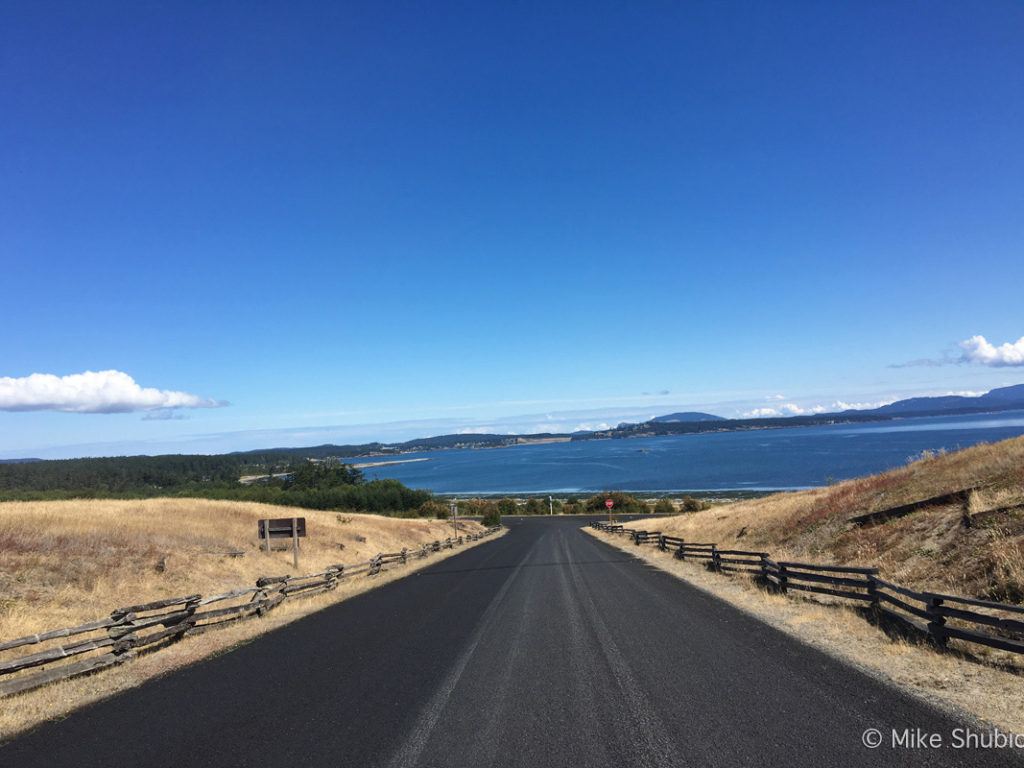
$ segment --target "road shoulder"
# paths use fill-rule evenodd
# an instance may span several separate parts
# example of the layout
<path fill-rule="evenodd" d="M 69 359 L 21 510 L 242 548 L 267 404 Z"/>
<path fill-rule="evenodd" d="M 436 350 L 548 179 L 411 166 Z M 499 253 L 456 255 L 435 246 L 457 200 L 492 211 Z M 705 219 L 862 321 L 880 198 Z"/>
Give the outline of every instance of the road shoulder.
<path fill-rule="evenodd" d="M 585 526 L 583 531 L 601 542 L 627 553 L 729 604 L 767 624 L 929 704 L 958 717 L 1024 734 L 1024 709 L 1021 698 L 1022 678 L 1016 674 L 903 641 L 894 641 L 847 606 L 827 604 L 803 598 L 771 594 L 759 588 L 749 578 L 711 573 L 697 563 L 676 560 L 672 554 L 609 536 Z"/>

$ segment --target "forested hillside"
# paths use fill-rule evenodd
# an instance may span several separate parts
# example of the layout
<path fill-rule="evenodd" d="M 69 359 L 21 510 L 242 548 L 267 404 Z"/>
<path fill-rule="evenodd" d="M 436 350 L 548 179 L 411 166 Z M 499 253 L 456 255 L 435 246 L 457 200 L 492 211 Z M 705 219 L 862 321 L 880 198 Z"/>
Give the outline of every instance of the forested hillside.
<path fill-rule="evenodd" d="M 59 460 L 0 465 L 0 500 L 26 500 L 84 498 L 142 498 L 176 496 L 250 501 L 297 506 L 314 509 L 350 509 L 386 514 L 416 515 L 431 497 L 428 492 L 413 490 L 394 480 L 365 481 L 358 469 L 335 461 L 312 462 L 282 453 L 266 453 L 254 464 L 252 454 L 145 456 Z M 244 472 L 270 470 L 285 476 L 250 485 L 242 485 L 237 481 Z"/>

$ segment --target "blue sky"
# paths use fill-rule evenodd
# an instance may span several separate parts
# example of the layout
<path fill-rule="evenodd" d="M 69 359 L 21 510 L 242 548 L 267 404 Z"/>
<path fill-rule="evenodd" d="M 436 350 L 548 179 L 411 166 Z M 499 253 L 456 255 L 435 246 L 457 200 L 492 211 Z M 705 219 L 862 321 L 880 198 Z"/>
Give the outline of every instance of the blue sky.
<path fill-rule="evenodd" d="M 1024 5 L 989 3 L 616 3 L 364 3 L 9 3 L 0 28 L 0 456 L 211 450 L 419 435 L 464 429 L 593 424 L 696 405 L 731 416 L 786 404 L 805 409 L 924 393 L 977 390 L 1024 381 L 1024 318 L 1019 297 L 1024 278 Z M 52 381 L 89 371 L 127 375 Z M 960 343 L 981 334 L 996 349 Z"/>

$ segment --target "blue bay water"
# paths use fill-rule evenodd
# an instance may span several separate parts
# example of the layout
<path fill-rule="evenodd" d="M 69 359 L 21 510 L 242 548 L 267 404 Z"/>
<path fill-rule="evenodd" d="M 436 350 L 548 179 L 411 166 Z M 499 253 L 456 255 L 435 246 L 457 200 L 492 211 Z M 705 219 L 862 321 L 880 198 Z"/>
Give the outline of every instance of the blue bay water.
<path fill-rule="evenodd" d="M 577 493 L 615 489 L 639 491 L 766 490 L 803 488 L 891 469 L 926 451 L 951 450 L 1024 435 L 1024 412 L 923 418 L 853 425 L 841 425 L 531 445 L 479 450 L 451 450 L 404 454 L 394 459 L 422 458 L 426 461 L 365 469 L 369 478 L 396 478 L 410 486 L 450 494 L 525 493 Z"/>

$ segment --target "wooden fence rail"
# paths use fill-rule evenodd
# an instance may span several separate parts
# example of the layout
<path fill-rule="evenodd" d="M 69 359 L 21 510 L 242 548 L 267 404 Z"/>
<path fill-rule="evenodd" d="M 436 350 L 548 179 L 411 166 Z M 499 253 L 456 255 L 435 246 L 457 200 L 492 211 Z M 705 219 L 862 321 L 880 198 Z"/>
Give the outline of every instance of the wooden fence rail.
<path fill-rule="evenodd" d="M 0 653 L 68 638 L 67 642 L 0 662 L 0 697 L 29 691 L 52 682 L 78 676 L 122 663 L 135 656 L 139 649 L 157 650 L 185 636 L 197 635 L 227 623 L 255 616 L 263 616 L 286 599 L 308 596 L 334 590 L 343 579 L 360 574 L 376 575 L 393 563 L 405 564 L 411 556 L 425 557 L 430 553 L 487 537 L 498 532 L 502 526 L 493 526 L 480 532 L 393 553 L 381 553 L 365 562 L 353 565 L 336 564 L 316 573 L 297 576 L 269 576 L 258 578 L 254 587 L 245 587 L 206 597 L 198 594 L 163 599 L 141 604 L 116 608 L 107 617 L 72 627 L 46 631 L 0 643 Z M 86 658 L 76 658 L 90 653 L 97 654 Z"/>
<path fill-rule="evenodd" d="M 672 551 L 677 559 L 702 559 L 709 570 L 725 573 L 746 573 L 770 589 L 784 593 L 791 591 L 808 592 L 857 601 L 869 606 L 874 617 L 896 621 L 928 638 L 936 648 L 945 648 L 949 639 L 978 644 L 1014 653 L 1024 653 L 1024 606 L 981 599 L 912 590 L 880 578 L 878 567 L 819 564 L 773 560 L 768 553 L 742 550 L 719 549 L 717 544 L 688 542 L 681 538 L 598 521 L 590 524 L 596 530 L 615 535 L 626 535 L 637 545 L 656 544 L 661 551 Z"/>

